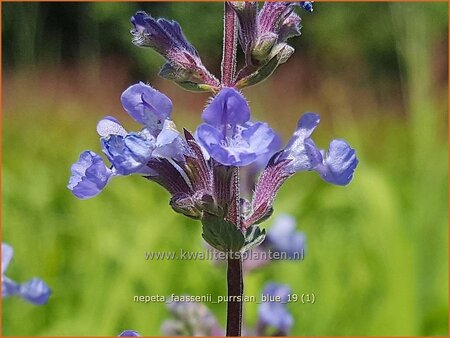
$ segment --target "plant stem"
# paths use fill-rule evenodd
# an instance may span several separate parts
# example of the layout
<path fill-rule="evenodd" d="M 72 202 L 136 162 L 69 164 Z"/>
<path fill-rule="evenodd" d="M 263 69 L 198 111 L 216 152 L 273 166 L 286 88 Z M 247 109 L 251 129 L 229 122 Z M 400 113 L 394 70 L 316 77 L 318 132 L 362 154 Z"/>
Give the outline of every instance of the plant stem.
<path fill-rule="evenodd" d="M 242 305 L 243 285 L 242 262 L 242 258 L 228 257 L 227 278 L 228 293 L 227 314 L 227 323 L 226 336 L 241 336 L 242 314 Z"/>
<path fill-rule="evenodd" d="M 243 278 L 242 269 L 242 261 L 240 257 L 228 257 L 227 272 L 227 287 L 228 291 L 227 314 L 227 323 L 226 336 L 241 336 L 242 314 Z M 233 85 L 235 73 L 236 61 L 237 34 L 236 18 L 235 14 L 228 2 L 224 2 L 224 9 L 223 54 L 221 66 L 221 82 L 222 86 L 229 86 Z M 239 184 L 239 171 L 237 171 L 233 179 L 233 183 L 236 201 L 236 224 L 240 229 L 240 207 Z"/>
<path fill-rule="evenodd" d="M 237 45 L 236 30 L 236 17 L 234 12 L 230 5 L 226 1 L 224 4 L 224 22 L 223 51 L 223 55 L 221 67 L 222 83 L 223 86 L 228 86 L 232 85 L 234 79 L 236 62 L 236 49 Z"/>

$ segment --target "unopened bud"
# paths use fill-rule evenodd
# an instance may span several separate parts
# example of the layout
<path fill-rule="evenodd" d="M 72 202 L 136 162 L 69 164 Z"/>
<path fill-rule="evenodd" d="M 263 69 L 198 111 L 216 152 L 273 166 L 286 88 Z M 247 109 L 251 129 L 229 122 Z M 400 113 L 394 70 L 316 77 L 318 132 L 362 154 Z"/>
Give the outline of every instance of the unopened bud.
<path fill-rule="evenodd" d="M 259 37 L 255 46 L 252 51 L 252 57 L 256 60 L 260 62 L 266 60 L 271 52 L 272 49 L 277 40 L 277 35 L 269 32 Z"/>
<path fill-rule="evenodd" d="M 220 83 L 203 65 L 197 51 L 185 37 L 179 24 L 175 21 L 163 19 L 155 19 L 144 12 L 138 12 L 131 19 L 134 28 L 131 32 L 133 36 L 133 43 L 138 46 L 152 48 L 167 60 L 167 62 L 160 71 L 160 75 L 175 82 L 184 88 L 188 87 L 189 90 L 202 91 L 208 90 L 213 91 L 213 88 L 219 87 Z"/>
<path fill-rule="evenodd" d="M 200 219 L 201 215 L 201 211 L 196 207 L 194 202 L 192 198 L 188 195 L 187 194 L 179 193 L 180 194 L 176 194 L 170 199 L 170 204 L 174 211 L 183 214 L 188 217 L 195 219 Z"/>

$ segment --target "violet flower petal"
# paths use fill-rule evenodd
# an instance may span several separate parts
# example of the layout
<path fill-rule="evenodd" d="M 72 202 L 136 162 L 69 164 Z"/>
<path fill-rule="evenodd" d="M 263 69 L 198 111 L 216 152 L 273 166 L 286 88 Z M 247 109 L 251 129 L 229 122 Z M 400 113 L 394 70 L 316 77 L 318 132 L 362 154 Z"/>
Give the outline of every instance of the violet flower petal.
<path fill-rule="evenodd" d="M 321 156 L 319 151 L 310 137 L 312 133 L 319 123 L 321 118 L 315 113 L 307 113 L 302 116 L 298 122 L 297 128 L 284 150 L 278 155 L 277 162 L 283 160 L 291 160 L 287 168 L 290 172 L 295 172 L 313 169 L 321 160 Z"/>
<path fill-rule="evenodd" d="M 188 153 L 186 141 L 182 138 L 173 121 L 169 120 L 165 120 L 161 131 L 158 135 L 156 139 L 156 147 L 153 152 L 153 156 L 161 158 L 174 159 L 178 161 L 184 161 L 184 155 Z"/>
<path fill-rule="evenodd" d="M 27 282 L 22 284 L 17 283 L 4 275 L 4 273 L 13 256 L 13 250 L 11 246 L 5 243 L 2 243 L 2 273 L 1 277 L 2 285 L 2 298 L 15 295 L 19 295 L 26 300 L 36 305 L 42 305 L 46 303 L 51 293 L 51 291 L 47 285 L 42 280 L 38 278 L 34 278 Z"/>
<path fill-rule="evenodd" d="M 101 141 L 104 152 L 112 164 L 118 175 L 143 174 L 148 173 L 148 169 L 147 164 L 152 157 L 152 152 L 155 147 L 155 141 L 152 136 L 144 133 L 131 133 L 124 137 L 116 135 L 111 135 L 107 138 L 102 138 Z"/>
<path fill-rule="evenodd" d="M 202 117 L 205 122 L 215 127 L 223 127 L 229 125 L 237 125 L 249 121 L 250 117 L 250 110 L 246 100 L 241 93 L 232 88 L 223 88 L 208 105 L 203 112 Z"/>
<path fill-rule="evenodd" d="M 12 258 L 14 253 L 13 248 L 9 245 L 5 243 L 2 243 L 1 260 L 2 264 L 1 269 L 2 276 L 3 275 L 7 268 Z"/>
<path fill-rule="evenodd" d="M 146 126 L 153 132 L 160 130 L 164 120 L 169 119 L 172 109 L 172 101 L 165 95 L 150 86 L 141 82 L 131 86 L 125 90 L 121 96 L 121 101 L 124 108 L 130 116 L 138 122 Z"/>
<path fill-rule="evenodd" d="M 98 134 L 102 137 L 106 137 L 110 135 L 117 135 L 124 136 L 127 134 L 126 130 L 125 130 L 117 119 L 111 116 L 107 116 L 98 122 L 97 127 L 96 129 Z"/>
<path fill-rule="evenodd" d="M 343 140 L 333 140 L 330 144 L 329 149 L 322 163 L 321 163 L 314 168 L 325 181 L 338 185 L 347 185 L 352 180 L 355 169 L 359 161 L 356 157 L 355 151 L 348 143 Z"/>
<path fill-rule="evenodd" d="M 310 137 L 320 120 L 319 115 L 312 113 L 305 113 L 299 121 L 297 129 L 284 150 L 279 154 L 275 160 L 277 162 L 286 159 L 290 161 L 286 168 L 290 173 L 307 170 L 316 170 L 325 181 L 338 185 L 345 185 L 349 183 L 353 177 L 353 173 L 358 163 L 354 149 L 350 147 L 348 143 L 342 140 L 333 140 L 330 144 L 329 150 L 327 156 L 323 156 L 323 152 L 318 148 Z"/>
<path fill-rule="evenodd" d="M 258 326 L 262 327 L 264 332 L 264 328 L 272 327 L 276 329 L 276 335 L 287 335 L 289 332 L 293 324 L 293 318 L 286 307 L 286 303 L 291 290 L 287 285 L 272 283 L 268 283 L 264 289 L 263 294 L 273 297 L 277 296 L 281 297 L 281 302 L 277 301 L 270 301 L 261 303 L 258 309 L 259 322 Z"/>
<path fill-rule="evenodd" d="M 45 282 L 38 278 L 34 278 L 29 281 L 20 285 L 18 294 L 23 298 L 32 303 L 36 305 L 42 305 L 47 303 L 48 299 L 51 294 L 51 290 L 46 284 Z"/>
<path fill-rule="evenodd" d="M 117 336 L 119 337 L 140 337 L 139 333 L 133 330 L 126 330 L 124 331 Z"/>
<path fill-rule="evenodd" d="M 203 118 L 206 123 L 199 126 L 196 132 L 199 142 L 216 161 L 224 165 L 235 166 L 244 166 L 271 152 L 277 137 L 276 133 L 265 123 L 257 122 L 255 123 L 247 121 L 250 119 L 250 110 L 246 101 L 242 95 L 234 89 L 230 88 L 224 88 L 219 93 L 211 102 L 203 112 Z"/>
<path fill-rule="evenodd" d="M 2 298 L 5 297 L 16 295 L 17 295 L 20 289 L 20 285 L 7 277 L 2 275 Z"/>
<path fill-rule="evenodd" d="M 302 232 L 296 231 L 296 222 L 295 218 L 287 214 L 281 214 L 276 218 L 274 222 L 268 230 L 266 240 L 262 245 L 269 245 L 270 247 L 278 252 L 285 252 L 288 258 L 301 258 L 305 245 L 305 236 Z"/>
<path fill-rule="evenodd" d="M 78 161 L 71 166 L 71 176 L 67 186 L 75 196 L 81 199 L 89 198 L 99 194 L 106 185 L 113 174 L 111 170 L 105 166 L 102 157 L 91 151 L 85 151 L 80 156 Z"/>

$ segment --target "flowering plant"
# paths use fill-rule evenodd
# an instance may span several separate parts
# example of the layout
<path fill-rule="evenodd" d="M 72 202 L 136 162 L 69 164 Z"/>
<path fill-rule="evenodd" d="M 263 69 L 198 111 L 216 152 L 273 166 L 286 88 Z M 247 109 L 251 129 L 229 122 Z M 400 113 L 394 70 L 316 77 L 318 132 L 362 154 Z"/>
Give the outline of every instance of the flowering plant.
<path fill-rule="evenodd" d="M 306 113 L 301 117 L 291 138 L 284 147 L 280 147 L 280 138 L 267 123 L 252 120 L 249 105 L 240 89 L 262 82 L 273 73 L 279 65 L 286 62 L 295 50 L 285 42 L 288 38 L 300 34 L 300 17 L 293 11 L 298 5 L 311 13 L 312 2 L 266 2 L 259 11 L 257 2 L 226 2 L 224 20 L 224 46 L 220 81 L 205 68 L 196 49 L 189 43 L 177 22 L 164 19 L 156 19 L 141 11 L 131 18 L 133 43 L 141 47 L 150 47 L 160 54 L 166 61 L 159 74 L 188 90 L 212 92 L 213 96 L 202 113 L 203 122 L 193 134 L 185 129 L 180 134 L 172 119 L 173 104 L 169 98 L 149 85 L 141 82 L 132 85 L 123 92 L 121 99 L 124 110 L 143 127 L 139 132 L 127 132 L 114 117 L 107 116 L 98 123 L 97 128 L 103 152 L 111 165 L 106 165 L 101 156 L 90 150 L 84 151 L 73 166 L 68 188 L 80 199 L 90 198 L 100 193 L 113 177 L 137 174 L 164 187 L 171 194 L 170 205 L 176 212 L 201 221 L 204 240 L 214 248 L 229 253 L 227 278 L 229 295 L 239 296 L 243 294 L 242 263 L 240 254 L 263 243 L 266 234 L 259 224 L 271 216 L 277 191 L 286 180 L 297 172 L 309 170 L 315 171 L 327 182 L 343 186 L 350 182 L 358 162 L 355 152 L 345 140 L 332 140 L 326 152 L 318 148 L 310 136 L 321 120 L 316 113 Z M 257 180 L 250 200 L 241 197 L 240 169 L 255 164 L 263 169 Z M 232 301 L 228 303 L 227 335 L 237 336 L 241 334 L 242 301 Z M 236 71 L 236 53 L 238 41 L 245 57 L 243 68 Z M 283 236 L 272 236 L 278 241 Z"/>

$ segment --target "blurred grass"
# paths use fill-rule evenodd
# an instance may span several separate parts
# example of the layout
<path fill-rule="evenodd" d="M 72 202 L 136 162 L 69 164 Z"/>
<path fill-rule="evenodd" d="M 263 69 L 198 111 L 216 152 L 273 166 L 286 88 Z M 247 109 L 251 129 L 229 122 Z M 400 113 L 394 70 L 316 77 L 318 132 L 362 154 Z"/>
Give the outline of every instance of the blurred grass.
<path fill-rule="evenodd" d="M 313 109 L 321 114 L 323 122 L 315 133 L 316 142 L 323 148 L 332 137 L 345 137 L 357 150 L 360 162 L 353 182 L 345 188 L 328 185 L 313 173 L 302 173 L 289 180 L 281 190 L 275 205 L 275 213 L 288 212 L 298 219 L 298 228 L 307 234 L 306 260 L 297 263 L 279 262 L 246 276 L 245 293 L 258 296 L 267 280 L 290 284 L 295 293 L 314 292 L 317 298 L 315 305 L 289 304 L 295 319 L 293 335 L 448 335 L 448 234 L 447 87 L 438 84 L 432 70 L 436 56 L 433 52 L 437 36 L 430 23 L 438 8 L 447 9 L 446 5 L 438 4 L 425 11 L 423 4 L 394 4 L 388 10 L 394 28 L 393 41 L 401 76 L 401 96 L 395 94 L 392 105 L 377 105 L 373 99 L 353 101 L 359 88 L 331 73 L 313 91 L 292 95 L 280 106 L 280 92 L 297 87 L 296 80 L 287 73 L 300 64 L 294 58 L 271 80 L 246 92 L 256 116 L 267 120 L 287 138 L 301 110 Z M 94 124 L 105 114 L 117 116 L 130 129 L 138 128 L 122 111 L 118 98 L 122 90 L 131 82 L 127 75 L 127 64 L 90 65 L 78 71 L 58 66 L 47 70 L 30 67 L 11 70 L 4 78 L 3 88 L 2 238 L 15 248 L 15 257 L 7 272 L 8 276 L 21 282 L 35 276 L 42 277 L 52 288 L 53 294 L 47 306 L 35 307 L 19 299 L 5 299 L 2 303 L 2 335 L 114 335 L 129 327 L 146 335 L 159 335 L 161 322 L 169 315 L 161 303 L 136 304 L 133 295 L 205 294 L 222 295 L 226 292 L 223 267 L 215 267 L 208 261 L 145 261 L 144 251 L 202 250 L 199 224 L 174 213 L 167 204 L 169 196 L 163 189 L 138 177 L 115 179 L 99 197 L 85 201 L 76 200 L 66 188 L 70 165 L 84 149 L 100 150 Z M 174 118 L 179 127 L 195 128 L 206 96 L 179 93 L 179 89 L 165 82 L 154 82 L 156 86 L 174 98 Z M 251 326 L 256 320 L 257 304 L 247 303 L 245 307 L 245 322 Z M 225 305 L 208 304 L 224 326 Z M 279 88 L 282 79 L 289 79 L 289 88 Z M 378 93 L 382 84 L 372 82 L 373 91 Z M 401 115 L 392 107 L 404 107 Z M 357 112 L 355 106 L 365 108 Z"/>

